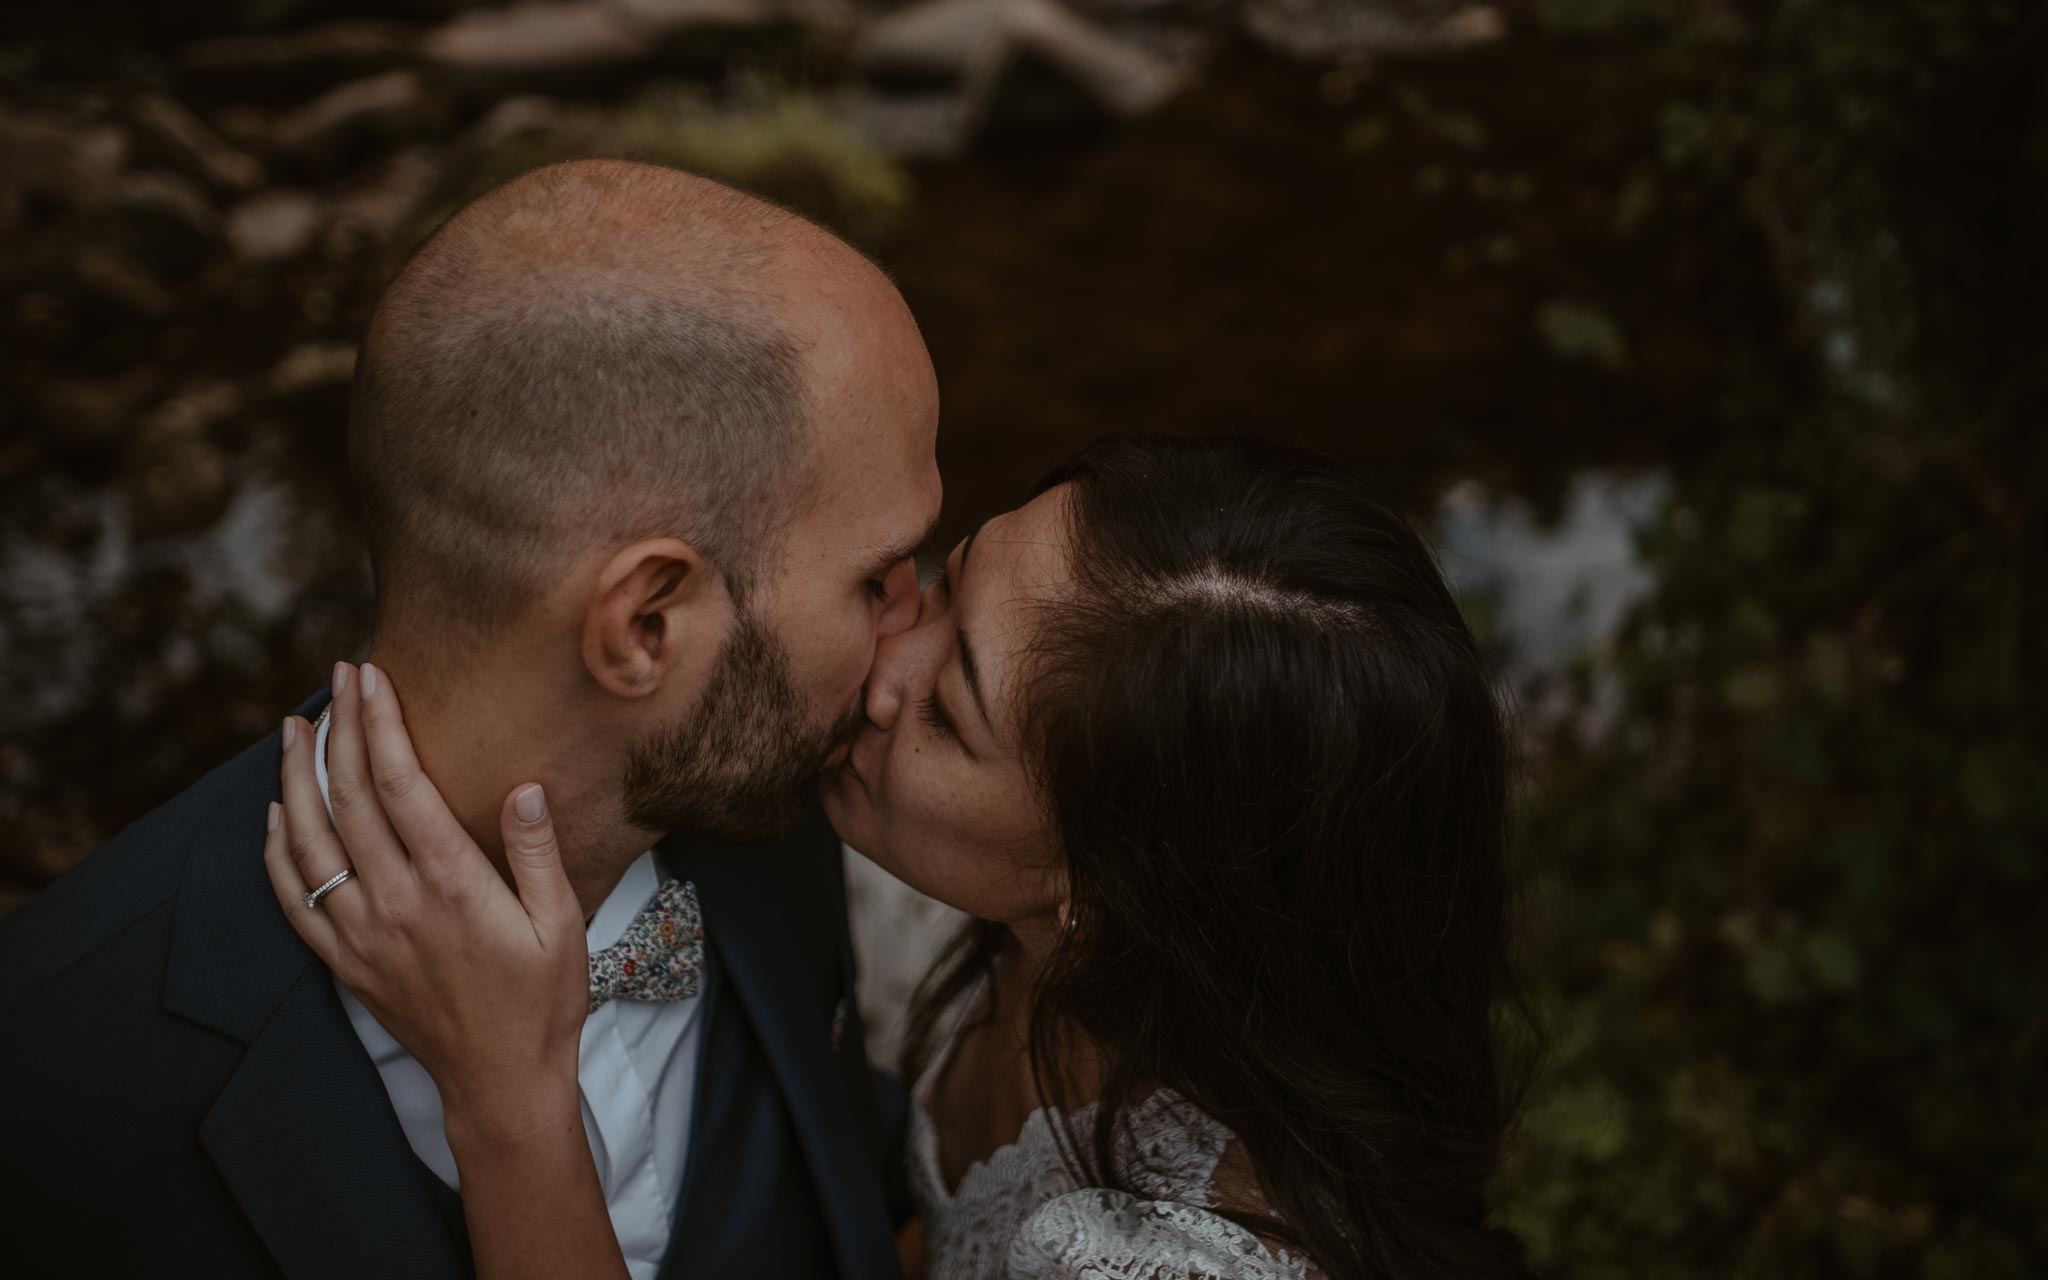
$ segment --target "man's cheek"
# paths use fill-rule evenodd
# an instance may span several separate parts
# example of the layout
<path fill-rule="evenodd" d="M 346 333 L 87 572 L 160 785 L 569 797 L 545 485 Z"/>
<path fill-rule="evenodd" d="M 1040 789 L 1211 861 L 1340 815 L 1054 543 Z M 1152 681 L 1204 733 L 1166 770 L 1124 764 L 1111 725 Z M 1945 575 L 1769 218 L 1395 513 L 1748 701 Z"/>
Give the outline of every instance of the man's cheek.
<path fill-rule="evenodd" d="M 877 649 L 876 633 L 871 619 L 863 618 L 857 625 L 842 633 L 842 642 L 837 646 L 834 682 L 835 689 L 857 688 L 864 683 L 872 666 Z"/>
<path fill-rule="evenodd" d="M 870 637 L 865 641 L 837 645 L 831 651 L 811 654 L 808 669 L 813 673 L 812 688 L 818 703 L 836 714 L 852 704 L 858 698 L 871 670 L 874 647 Z"/>

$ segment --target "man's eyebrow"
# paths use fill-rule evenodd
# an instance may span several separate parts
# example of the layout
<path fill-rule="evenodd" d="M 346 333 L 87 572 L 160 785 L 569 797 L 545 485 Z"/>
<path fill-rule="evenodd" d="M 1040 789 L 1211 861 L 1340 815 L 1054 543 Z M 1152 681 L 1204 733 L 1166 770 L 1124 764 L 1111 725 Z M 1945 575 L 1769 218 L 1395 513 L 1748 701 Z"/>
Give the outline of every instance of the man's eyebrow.
<path fill-rule="evenodd" d="M 911 557 L 930 542 L 936 534 L 941 516 L 935 515 L 921 533 L 907 543 L 879 553 L 871 563 L 870 573 L 878 573 L 888 570 L 900 562 Z"/>

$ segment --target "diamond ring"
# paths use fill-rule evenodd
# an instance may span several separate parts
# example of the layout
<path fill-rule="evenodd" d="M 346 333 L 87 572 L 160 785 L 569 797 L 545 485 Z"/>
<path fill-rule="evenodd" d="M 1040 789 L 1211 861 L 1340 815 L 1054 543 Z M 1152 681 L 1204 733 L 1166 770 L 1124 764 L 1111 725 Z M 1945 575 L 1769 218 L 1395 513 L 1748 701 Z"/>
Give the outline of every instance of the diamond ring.
<path fill-rule="evenodd" d="M 303 895 L 304 904 L 309 908 L 317 907 L 324 896 L 354 876 L 351 869 L 344 868 L 317 888 Z"/>

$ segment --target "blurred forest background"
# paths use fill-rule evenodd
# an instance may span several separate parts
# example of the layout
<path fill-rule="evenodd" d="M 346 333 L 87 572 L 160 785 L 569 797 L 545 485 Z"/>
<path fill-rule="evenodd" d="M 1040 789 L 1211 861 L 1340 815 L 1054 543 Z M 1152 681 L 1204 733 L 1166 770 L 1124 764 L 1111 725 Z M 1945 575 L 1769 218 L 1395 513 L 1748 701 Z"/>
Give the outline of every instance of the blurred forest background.
<path fill-rule="evenodd" d="M 530 164 L 577 154 L 633 155 L 715 173 L 803 209 L 856 240 L 893 271 L 927 332 L 944 392 L 948 541 L 1086 438 L 1122 429 L 1264 432 L 1360 461 L 1434 533 L 1474 622 L 1499 650 L 1526 748 L 1519 841 L 1530 899 L 1529 963 L 1557 1038 L 1497 1197 L 1543 1272 L 1560 1277 L 2048 1277 L 2048 580 L 2048 9 L 2032 0 L 551 0 L 510 6 L 454 0 L 12 0 L 0 32 L 0 913 L 273 724 L 364 643 L 368 581 L 344 474 L 342 423 L 356 335 L 399 257 L 459 201 Z"/>

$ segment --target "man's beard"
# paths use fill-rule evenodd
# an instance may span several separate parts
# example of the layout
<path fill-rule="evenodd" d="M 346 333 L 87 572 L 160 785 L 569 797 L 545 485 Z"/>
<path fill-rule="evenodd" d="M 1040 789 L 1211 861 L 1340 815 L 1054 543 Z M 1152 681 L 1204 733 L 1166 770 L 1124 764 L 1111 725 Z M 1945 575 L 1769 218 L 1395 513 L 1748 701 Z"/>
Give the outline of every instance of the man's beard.
<path fill-rule="evenodd" d="M 852 733 L 862 718 L 858 709 L 825 729 L 812 728 L 786 653 L 771 634 L 743 608 L 696 708 L 679 724 L 653 733 L 631 749 L 623 785 L 627 818 L 642 828 L 739 843 L 763 840 L 789 830 L 801 816 L 827 753 Z"/>

